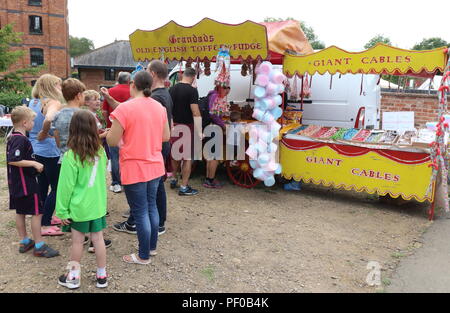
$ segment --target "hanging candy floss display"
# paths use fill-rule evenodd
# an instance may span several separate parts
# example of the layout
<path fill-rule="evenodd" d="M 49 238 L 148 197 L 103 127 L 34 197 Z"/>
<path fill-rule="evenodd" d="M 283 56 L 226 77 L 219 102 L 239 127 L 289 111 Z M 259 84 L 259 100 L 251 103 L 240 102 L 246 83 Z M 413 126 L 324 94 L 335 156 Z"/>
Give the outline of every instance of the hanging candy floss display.
<path fill-rule="evenodd" d="M 278 137 L 281 126 L 276 120 L 282 116 L 282 109 L 279 107 L 282 103 L 282 99 L 279 94 L 283 92 L 285 87 L 283 84 L 286 78 L 282 72 L 274 68 L 270 62 L 263 62 L 255 69 L 257 76 L 255 82 L 256 86 L 254 90 L 255 100 L 255 105 L 253 113 L 253 118 L 263 123 L 263 125 L 254 126 L 250 131 L 249 147 L 246 152 L 250 159 L 250 166 L 254 169 L 253 174 L 255 178 L 261 180 L 268 187 L 275 185 L 274 175 L 281 174 L 282 169 L 280 164 L 276 162 L 276 153 L 279 147 L 274 143 L 274 139 Z"/>
<path fill-rule="evenodd" d="M 429 165 L 433 170 L 432 178 L 428 190 L 430 194 L 437 182 L 438 175 L 441 175 L 441 182 L 443 191 L 442 195 L 444 208 L 446 212 L 450 212 L 448 196 L 448 188 L 449 162 L 450 156 L 448 153 L 448 143 L 446 139 L 450 131 L 450 126 L 446 119 L 445 115 L 448 109 L 447 96 L 450 91 L 450 58 L 445 68 L 444 73 L 438 93 L 439 105 L 439 121 L 436 127 L 436 140 L 431 144 L 430 155 L 432 163 Z M 432 218 L 434 213 L 434 206 L 430 213 L 430 218 Z M 450 56 L 450 52 L 447 48 L 444 52 Z"/>

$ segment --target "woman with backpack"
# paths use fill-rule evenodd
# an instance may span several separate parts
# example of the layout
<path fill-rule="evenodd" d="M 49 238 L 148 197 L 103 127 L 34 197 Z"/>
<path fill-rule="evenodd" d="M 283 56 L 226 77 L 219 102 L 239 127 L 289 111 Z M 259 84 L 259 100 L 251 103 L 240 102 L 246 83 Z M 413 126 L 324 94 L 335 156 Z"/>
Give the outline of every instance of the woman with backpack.
<path fill-rule="evenodd" d="M 224 135 L 226 131 L 226 126 L 222 119 L 222 115 L 218 109 L 217 111 L 216 104 L 221 100 L 225 100 L 230 91 L 230 87 L 226 86 L 216 85 L 215 89 L 209 92 L 205 100 L 200 102 L 200 110 L 202 114 L 202 121 L 204 121 L 203 129 L 204 127 L 204 131 L 207 126 L 214 125 L 219 126 L 222 130 Z M 219 159 L 215 155 L 224 155 L 221 153 L 217 153 L 214 144 L 211 148 L 211 154 L 206 156 L 206 178 L 203 184 L 204 188 L 218 189 L 222 188 L 222 184 L 215 179 L 217 168 L 219 164 Z M 208 143 L 217 133 L 216 131 L 212 131 L 211 136 L 205 134 L 204 145 Z M 203 116 L 208 115 L 210 116 Z"/>

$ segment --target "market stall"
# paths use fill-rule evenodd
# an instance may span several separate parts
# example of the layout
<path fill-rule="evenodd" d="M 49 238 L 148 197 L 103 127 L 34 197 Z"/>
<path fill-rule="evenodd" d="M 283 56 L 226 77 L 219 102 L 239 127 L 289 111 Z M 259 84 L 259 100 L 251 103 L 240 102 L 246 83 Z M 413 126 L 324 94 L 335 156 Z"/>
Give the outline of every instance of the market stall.
<path fill-rule="evenodd" d="M 11 119 L 10 114 L 8 114 L 0 118 L 0 137 L 4 137 L 6 139 L 7 136 L 10 130 L 12 129 L 13 125 Z"/>
<path fill-rule="evenodd" d="M 421 202 L 435 200 L 435 182 L 433 178 L 432 158 L 430 146 L 436 137 L 436 131 L 429 129 L 419 129 L 407 131 L 383 130 L 373 130 L 358 128 L 342 129 L 334 127 L 322 127 L 318 125 L 297 125 L 284 133 L 281 141 L 280 154 L 280 161 L 282 165 L 282 174 L 284 178 L 361 192 L 375 193 L 381 196 L 400 197 L 406 200 L 414 199 Z M 331 74 L 339 73 L 343 74 L 350 73 L 400 75 L 430 77 L 444 70 L 448 57 L 446 48 L 423 51 L 410 51 L 379 44 L 373 48 L 359 53 L 350 53 L 334 46 L 308 56 L 285 55 L 283 70 L 288 77 L 327 72 Z"/>
<path fill-rule="evenodd" d="M 160 28 L 150 31 L 136 30 L 130 37 L 130 42 L 133 55 L 136 61 L 149 61 L 154 59 L 186 61 L 186 66 L 191 66 L 195 68 L 199 77 L 204 76 L 217 75 L 215 83 L 220 84 L 225 83 L 230 74 L 229 69 L 230 64 L 242 64 L 241 74 L 256 79 L 255 69 L 263 60 L 269 60 L 274 64 L 282 64 L 283 56 L 286 50 L 296 54 L 312 54 L 313 50 L 297 21 L 290 21 L 270 23 L 257 23 L 250 21 L 235 25 L 220 23 L 207 17 L 191 27 L 184 27 L 172 21 Z M 258 184 L 259 180 L 255 179 L 248 158 L 234 163 L 230 167 L 230 162 L 226 162 L 227 171 L 230 178 L 235 184 L 246 188 L 250 188 Z M 250 124 L 256 122 L 253 118 L 252 100 L 244 98 L 241 104 L 229 104 L 225 98 L 219 108 L 225 111 L 223 115 L 225 120 L 230 111 L 240 111 L 243 117 L 243 121 Z M 211 69 L 211 62 L 216 62 L 216 67 Z M 209 88 L 214 89 L 214 83 Z"/>

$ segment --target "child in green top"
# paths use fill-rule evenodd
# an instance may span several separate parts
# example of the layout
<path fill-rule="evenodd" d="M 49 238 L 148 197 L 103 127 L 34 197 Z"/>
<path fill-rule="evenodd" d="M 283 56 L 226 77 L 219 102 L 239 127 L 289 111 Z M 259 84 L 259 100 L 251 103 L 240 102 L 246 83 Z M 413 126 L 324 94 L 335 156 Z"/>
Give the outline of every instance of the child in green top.
<path fill-rule="evenodd" d="M 106 262 L 106 250 L 102 230 L 107 227 L 105 218 L 107 201 L 106 188 L 106 168 L 107 160 L 98 135 L 95 117 L 88 110 L 80 110 L 74 113 L 70 125 L 67 145 L 69 149 L 64 156 L 61 167 L 60 178 L 58 183 L 56 205 L 56 214 L 62 221 L 64 231 L 70 231 L 72 235 L 72 244 L 68 268 L 69 272 L 59 278 L 58 283 L 73 290 L 80 286 L 80 264 L 83 251 L 83 245 L 85 234 L 91 233 L 91 239 L 94 245 L 97 263 L 97 287 L 102 288 L 107 287 Z"/>

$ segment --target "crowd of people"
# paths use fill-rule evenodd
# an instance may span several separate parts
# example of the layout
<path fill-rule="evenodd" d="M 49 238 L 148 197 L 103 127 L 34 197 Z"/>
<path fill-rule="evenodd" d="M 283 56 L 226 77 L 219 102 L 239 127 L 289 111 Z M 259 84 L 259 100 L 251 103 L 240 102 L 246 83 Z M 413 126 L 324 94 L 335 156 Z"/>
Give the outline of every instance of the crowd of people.
<path fill-rule="evenodd" d="M 45 236 L 59 236 L 70 231 L 72 240 L 67 271 L 58 278 L 58 283 L 70 289 L 80 288 L 81 262 L 84 244 L 90 243 L 88 251 L 95 253 L 97 265 L 97 288 L 107 287 L 106 250 L 113 242 L 103 237 L 103 231 L 107 226 L 106 218 L 108 214 L 106 177 L 110 161 L 111 180 L 110 191 L 118 194 L 124 190 L 129 208 L 122 214 L 127 220 L 113 225 L 114 230 L 138 235 L 138 253 L 131 253 L 122 257 L 124 262 L 145 265 L 157 254 L 158 236 L 166 232 L 167 199 L 164 181 L 171 172 L 170 188 L 178 188 L 179 196 L 194 196 L 199 192 L 189 185 L 194 153 L 193 137 L 203 138 L 205 122 L 225 129 L 225 123 L 216 115 L 202 115 L 198 90 L 192 86 L 197 72 L 190 67 L 184 71 L 181 81 L 169 89 L 166 84 L 168 72 L 166 63 L 156 60 L 151 62 L 145 70 L 130 73 L 122 71 L 118 76 L 118 84 L 111 89 L 87 90 L 82 82 L 73 78 L 62 80 L 54 75 L 46 74 L 40 77 L 33 88 L 32 98 L 28 104 L 16 107 L 12 112 L 13 130 L 7 140 L 7 169 L 10 198 L 10 209 L 16 211 L 16 222 L 19 239 L 19 253 L 30 251 L 37 257 L 54 258 L 60 253 L 45 242 Z M 171 148 L 181 137 L 174 130 L 178 125 L 191 130 L 190 144 L 183 158 L 171 158 Z M 207 188 L 223 187 L 215 178 L 218 161 L 215 157 L 208 159 L 206 176 L 203 186 Z M 212 90 L 206 99 L 209 107 L 215 98 L 227 96 L 230 87 Z M 31 215 L 31 237 L 26 232 L 26 215 Z M 236 113 L 231 116 L 232 123 L 237 123 L 241 117 Z M 236 145 L 236 138 L 230 138 L 226 144 Z M 178 171 L 182 175 L 177 179 Z"/>

